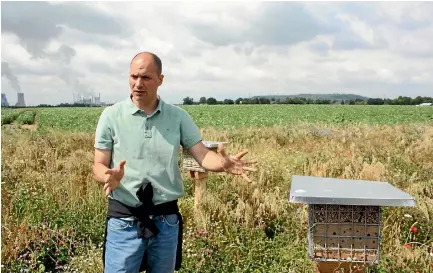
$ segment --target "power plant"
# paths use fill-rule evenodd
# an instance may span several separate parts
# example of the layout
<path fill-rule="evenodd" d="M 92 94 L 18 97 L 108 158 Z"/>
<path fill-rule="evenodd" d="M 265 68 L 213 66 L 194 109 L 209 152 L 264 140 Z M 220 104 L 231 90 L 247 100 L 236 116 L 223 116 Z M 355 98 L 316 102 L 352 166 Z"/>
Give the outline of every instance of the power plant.
<path fill-rule="evenodd" d="M 94 96 L 87 97 L 87 98 L 82 95 L 77 99 L 74 100 L 74 103 L 78 104 L 82 104 L 91 105 L 100 106 L 104 104 L 104 103 L 101 102 L 100 98 L 100 94 L 99 92 L 98 96 L 92 97 Z"/>
<path fill-rule="evenodd" d="M 1 93 L 1 106 L 3 107 L 7 107 L 9 106 L 9 102 L 8 104 L 7 98 L 5 93 Z"/>
<path fill-rule="evenodd" d="M 18 107 L 24 107 L 26 106 L 24 98 L 24 93 L 17 93 L 17 102 L 15 106 Z"/>
<path fill-rule="evenodd" d="M 17 101 L 15 105 L 15 107 L 26 107 L 24 96 L 24 93 L 20 92 L 18 93 L 17 94 Z M 1 106 L 4 107 L 8 107 L 10 106 L 5 93 L 2 93 L 1 96 Z"/>

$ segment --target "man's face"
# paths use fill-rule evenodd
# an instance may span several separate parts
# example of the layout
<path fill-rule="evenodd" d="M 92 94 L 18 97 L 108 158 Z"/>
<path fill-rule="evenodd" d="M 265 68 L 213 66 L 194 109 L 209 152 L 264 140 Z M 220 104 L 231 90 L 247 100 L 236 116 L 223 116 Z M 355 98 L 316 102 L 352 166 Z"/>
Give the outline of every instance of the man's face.
<path fill-rule="evenodd" d="M 158 87 L 162 84 L 163 79 L 163 75 L 159 75 L 155 64 L 151 56 L 144 55 L 146 56 L 138 57 L 132 63 L 130 69 L 129 81 L 130 89 L 131 94 L 134 100 L 138 102 L 145 102 L 145 103 L 153 101 L 157 96 L 157 91 Z"/>

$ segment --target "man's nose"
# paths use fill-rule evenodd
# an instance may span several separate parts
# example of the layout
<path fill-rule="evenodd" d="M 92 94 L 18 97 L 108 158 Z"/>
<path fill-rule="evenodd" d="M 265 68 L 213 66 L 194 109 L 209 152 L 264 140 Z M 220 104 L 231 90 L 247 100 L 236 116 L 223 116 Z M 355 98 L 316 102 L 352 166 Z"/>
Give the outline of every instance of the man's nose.
<path fill-rule="evenodd" d="M 139 76 L 136 82 L 137 87 L 138 86 L 142 86 L 144 82 L 144 80 L 140 77 Z"/>

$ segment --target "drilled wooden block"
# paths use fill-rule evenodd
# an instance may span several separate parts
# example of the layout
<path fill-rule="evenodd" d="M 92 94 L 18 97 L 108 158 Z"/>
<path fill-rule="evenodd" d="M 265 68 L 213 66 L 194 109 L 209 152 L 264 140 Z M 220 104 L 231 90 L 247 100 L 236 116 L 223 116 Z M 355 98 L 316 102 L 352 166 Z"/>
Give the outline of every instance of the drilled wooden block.
<path fill-rule="evenodd" d="M 357 262 L 370 261 L 376 261 L 378 256 L 380 228 L 380 208 L 376 206 L 355 206 L 323 205 L 317 204 L 310 207 L 310 216 L 312 220 L 310 231 L 310 251 L 315 259 L 319 260 L 326 259 L 330 261 L 353 261 Z M 373 253 L 367 251 L 373 250 Z"/>

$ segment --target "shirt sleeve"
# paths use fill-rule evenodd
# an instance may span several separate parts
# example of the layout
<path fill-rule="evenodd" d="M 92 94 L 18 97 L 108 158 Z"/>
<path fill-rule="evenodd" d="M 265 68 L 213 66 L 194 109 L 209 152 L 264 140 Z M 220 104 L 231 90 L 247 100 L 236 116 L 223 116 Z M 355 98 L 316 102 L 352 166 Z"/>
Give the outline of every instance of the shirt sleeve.
<path fill-rule="evenodd" d="M 181 144 L 184 149 L 189 149 L 197 143 L 201 141 L 202 140 L 198 126 L 195 123 L 189 114 L 189 113 L 182 109 L 181 110 L 181 121 L 180 128 L 181 140 Z"/>
<path fill-rule="evenodd" d="M 106 107 L 101 114 L 98 121 L 95 134 L 95 142 L 94 147 L 100 149 L 108 150 L 112 150 L 113 146 L 113 135 L 112 128 L 110 125 L 108 117 L 108 112 Z"/>

